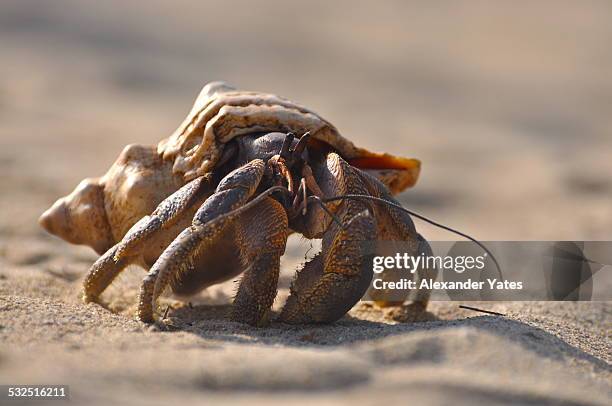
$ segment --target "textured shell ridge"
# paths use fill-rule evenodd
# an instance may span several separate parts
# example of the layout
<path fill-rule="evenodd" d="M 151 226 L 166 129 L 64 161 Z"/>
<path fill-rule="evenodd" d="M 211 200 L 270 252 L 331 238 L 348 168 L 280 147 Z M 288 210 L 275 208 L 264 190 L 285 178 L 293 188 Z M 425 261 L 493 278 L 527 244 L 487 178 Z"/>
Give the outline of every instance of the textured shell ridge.
<path fill-rule="evenodd" d="M 162 159 L 173 161 L 173 172 L 178 175 L 182 175 L 186 181 L 211 172 L 222 154 L 224 145 L 235 137 L 255 132 L 293 132 L 298 137 L 306 132 L 310 133 L 312 138 L 327 144 L 355 166 L 371 171 L 388 185 L 393 184 L 392 192 L 396 193 L 414 184 L 420 169 L 420 164 L 417 160 L 395 157 L 389 154 L 374 153 L 356 146 L 349 140 L 341 135 L 332 124 L 313 111 L 282 97 L 267 93 L 248 91 L 240 91 L 222 82 L 211 82 L 202 89 L 188 115 L 178 128 L 170 136 L 159 143 L 157 150 Z M 385 172 L 377 171 L 379 166 Z"/>

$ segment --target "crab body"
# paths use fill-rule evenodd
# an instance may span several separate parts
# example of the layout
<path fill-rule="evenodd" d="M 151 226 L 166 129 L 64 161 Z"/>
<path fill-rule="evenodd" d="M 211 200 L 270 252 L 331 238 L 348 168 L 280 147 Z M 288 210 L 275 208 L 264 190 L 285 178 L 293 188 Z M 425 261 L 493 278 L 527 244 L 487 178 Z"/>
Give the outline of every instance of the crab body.
<path fill-rule="evenodd" d="M 244 274 L 234 302 L 232 319 L 255 325 L 265 324 L 276 293 L 280 262 L 288 235 L 295 232 L 307 238 L 322 238 L 322 251 L 299 271 L 291 287 L 291 294 L 281 313 L 281 320 L 291 323 L 330 322 L 342 317 L 366 292 L 373 274 L 360 245 L 366 240 L 404 240 L 415 255 L 430 249 L 407 215 L 367 201 L 340 201 L 325 206 L 312 204 L 313 199 L 349 194 L 363 194 L 393 200 L 392 195 L 415 183 L 420 166 L 418 161 L 374 153 L 358 147 L 340 135 L 334 127 L 315 113 L 285 99 L 262 93 L 236 91 L 223 83 L 217 82 L 205 86 L 189 115 L 175 133 L 155 146 L 128 145 L 104 177 L 85 179 L 70 195 L 59 200 L 40 217 L 43 228 L 73 243 L 89 245 L 101 255 L 84 280 L 85 301 L 96 301 L 102 292 L 128 264 L 138 264 L 149 271 L 141 287 L 138 316 L 142 321 L 153 322 L 157 297 L 168 287 L 179 294 L 192 294 L 210 285 Z M 417 299 L 423 308 L 428 299 L 428 292 L 419 292 Z"/>

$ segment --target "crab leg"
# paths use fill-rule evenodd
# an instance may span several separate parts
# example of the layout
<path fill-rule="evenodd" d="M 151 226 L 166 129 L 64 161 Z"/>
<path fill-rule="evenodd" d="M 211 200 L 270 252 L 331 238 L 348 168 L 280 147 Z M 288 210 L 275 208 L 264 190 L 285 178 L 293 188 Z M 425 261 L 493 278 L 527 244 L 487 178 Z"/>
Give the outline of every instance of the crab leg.
<path fill-rule="evenodd" d="M 155 210 L 150 216 L 145 217 L 134 226 L 126 235 L 118 246 L 114 257 L 116 261 L 124 257 L 132 255 L 147 240 L 160 230 L 173 225 L 180 215 L 187 209 L 193 205 L 198 196 L 198 191 L 202 190 L 202 186 L 206 183 L 207 177 L 199 177 L 188 183 L 168 198 L 161 202 Z"/>
<path fill-rule="evenodd" d="M 136 262 L 147 242 L 161 230 L 173 225 L 181 215 L 196 203 L 205 189 L 208 179 L 204 177 L 199 177 L 190 182 L 161 202 L 152 214 L 141 219 L 128 231 L 122 240 L 110 249 L 95 262 L 90 269 L 84 281 L 83 290 L 83 298 L 85 302 L 95 301 L 121 271 L 130 264 Z"/>
<path fill-rule="evenodd" d="M 369 262 L 362 254 L 362 243 L 368 240 L 376 231 L 374 218 L 366 209 L 352 217 L 343 229 L 337 229 L 331 239 L 325 238 L 323 244 L 323 251 L 306 265 L 298 274 L 291 287 L 291 294 L 284 307 L 280 317 L 282 321 L 287 323 L 332 322 L 342 317 L 364 294 L 368 288 L 372 277 L 372 270 Z M 333 227 L 337 227 L 334 222 Z"/>
<path fill-rule="evenodd" d="M 414 299 L 414 305 L 421 308 L 424 311 L 430 299 L 431 293 L 431 289 L 418 289 L 416 297 Z M 437 278 L 438 270 L 437 268 L 428 269 L 420 268 L 417 271 L 418 280 L 417 282 L 417 286 L 421 285 L 420 281 L 426 279 L 434 280 Z M 433 252 L 428 242 L 418 233 L 419 249 L 419 255 L 423 253 L 425 257 L 433 256 Z"/>
<path fill-rule="evenodd" d="M 237 236 L 243 262 L 249 266 L 244 273 L 235 297 L 231 316 L 232 320 L 258 326 L 268 323 L 268 314 L 277 293 L 277 287 L 280 268 L 280 259 L 285 250 L 288 233 L 288 220 L 285 210 L 282 205 L 275 200 L 268 197 L 263 201 L 242 214 L 237 222 Z"/>
<path fill-rule="evenodd" d="M 376 222 L 368 202 L 354 201 L 346 201 L 338 209 L 336 213 L 343 225 L 342 227 L 334 222 L 329 225 L 323 237 L 322 252 L 303 267 L 292 284 L 290 296 L 283 309 L 280 317 L 282 321 L 290 323 L 331 322 L 341 318 L 363 295 L 369 286 L 372 276 L 371 264 L 363 254 L 363 243 L 376 237 Z M 335 153 L 330 153 L 323 167 L 320 168 L 323 193 L 332 196 L 346 193 L 350 191 L 356 193 L 367 193 L 366 185 L 354 173 L 350 165 Z"/>
<path fill-rule="evenodd" d="M 164 251 L 152 267 L 141 285 L 138 314 L 140 320 L 147 322 L 153 321 L 154 303 L 168 285 L 174 280 L 178 279 L 181 274 L 193 268 L 193 259 L 203 245 L 212 242 L 224 229 L 227 225 L 233 222 L 240 213 L 234 210 L 244 205 L 251 197 L 257 189 L 265 170 L 265 164 L 261 159 L 256 159 L 231 172 L 219 184 L 215 192 L 204 202 L 195 215 L 191 226 L 182 231 L 176 238 Z"/>
<path fill-rule="evenodd" d="M 83 294 L 82 298 L 84 302 L 96 302 L 99 296 L 112 282 L 121 271 L 129 264 L 127 258 L 116 261 L 114 259 L 118 244 L 111 248 L 104 254 L 93 264 L 85 278 L 83 285 Z"/>
<path fill-rule="evenodd" d="M 415 248 L 416 255 L 432 256 L 433 254 L 431 247 L 427 241 L 418 233 L 410 216 L 405 212 L 391 208 L 387 212 L 396 227 L 399 234 L 399 239 L 406 241 L 416 241 L 417 245 Z M 373 176 L 365 172 L 359 172 L 361 176 L 368 186 L 372 194 L 388 201 L 395 202 L 399 204 L 389 192 L 382 182 Z M 415 310 L 425 310 L 431 295 L 431 289 L 418 289 L 411 307 Z M 420 267 L 417 271 L 417 286 L 421 286 L 421 281 L 425 279 L 436 280 L 438 273 L 438 269 L 434 267 L 426 268 Z M 378 302 L 379 305 L 385 306 L 396 304 L 392 302 Z"/>
<path fill-rule="evenodd" d="M 343 226 L 331 222 L 323 238 L 322 251 L 300 270 L 292 284 L 291 293 L 281 313 L 280 320 L 289 323 L 332 322 L 342 317 L 363 295 L 369 287 L 372 276 L 370 257 L 365 254 L 363 243 L 390 236 L 410 243 L 411 250 L 417 253 L 431 254 L 431 250 L 426 242 L 416 231 L 410 217 L 402 212 L 375 207 L 367 201 L 345 200 L 334 208 Z M 358 194 L 375 196 L 393 200 L 382 184 L 376 179 L 352 167 L 335 153 L 329 153 L 324 166 L 318 167 L 319 183 L 325 196 L 337 196 L 345 194 Z M 424 308 L 429 298 L 429 291 L 418 291 L 415 304 L 420 308 Z M 378 221 L 380 215 L 389 215 L 391 224 L 383 224 Z M 435 269 L 431 275 L 419 269 L 419 279 L 428 276 L 435 278 Z M 379 227 L 386 230 L 383 234 L 379 234 Z"/>

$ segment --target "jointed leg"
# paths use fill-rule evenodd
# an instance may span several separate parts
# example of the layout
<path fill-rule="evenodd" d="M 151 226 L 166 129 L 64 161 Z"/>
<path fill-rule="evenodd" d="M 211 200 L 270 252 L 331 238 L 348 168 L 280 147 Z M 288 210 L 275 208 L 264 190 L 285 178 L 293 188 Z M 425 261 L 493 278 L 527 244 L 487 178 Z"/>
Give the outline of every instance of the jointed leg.
<path fill-rule="evenodd" d="M 419 288 L 415 297 L 414 298 L 414 305 L 425 310 L 429 301 L 431 294 L 431 289 L 421 289 Z M 435 266 L 432 268 L 419 268 L 417 271 L 417 286 L 421 286 L 421 281 L 425 279 L 435 280 L 437 278 L 438 270 Z M 428 242 L 418 233 L 419 251 L 419 255 L 423 254 L 426 257 L 430 257 L 434 255 Z"/>
<path fill-rule="evenodd" d="M 280 267 L 280 258 L 285 250 L 288 233 L 288 220 L 284 209 L 281 204 L 271 198 L 267 198 L 241 215 L 236 224 L 236 231 L 243 261 L 247 268 L 241 280 L 235 298 L 231 316 L 232 320 L 260 326 L 267 323 L 269 311 L 277 294 L 277 286 Z"/>
<path fill-rule="evenodd" d="M 141 320 L 147 322 L 153 321 L 154 303 L 171 281 L 177 278 L 183 273 L 193 268 L 193 259 L 203 245 L 212 242 L 223 230 L 226 226 L 242 213 L 232 212 L 246 203 L 256 190 L 264 173 L 265 165 L 262 160 L 257 159 L 250 162 L 228 174 L 219 184 L 214 194 L 205 201 L 195 215 L 192 225 L 179 234 L 175 240 L 168 246 L 157 260 L 143 281 L 140 293 L 138 315 Z"/>
<path fill-rule="evenodd" d="M 129 264 L 126 258 L 115 262 L 114 258 L 118 244 L 111 248 L 104 254 L 93 264 L 85 278 L 83 285 L 83 300 L 86 302 L 93 302 L 97 300 L 99 296 L 112 282 L 125 267 Z"/>
<path fill-rule="evenodd" d="M 298 273 L 291 287 L 291 294 L 281 314 L 281 320 L 289 323 L 330 322 L 339 319 L 361 298 L 369 286 L 372 276 L 371 264 L 364 254 L 364 242 L 376 238 L 376 224 L 368 202 L 346 201 L 338 209 L 337 215 L 345 226 L 341 227 L 335 223 L 331 224 L 325 234 L 321 253 L 308 263 Z M 336 154 L 331 153 L 328 157 L 325 168 L 329 171 L 321 178 L 325 181 L 321 185 L 325 194 L 331 196 L 348 193 L 366 193 L 365 186 L 361 180 L 356 177 L 350 166 Z"/>
<path fill-rule="evenodd" d="M 415 256 L 419 256 L 423 255 L 427 257 L 434 255 L 429 244 L 417 231 L 411 218 L 408 214 L 390 207 L 384 206 L 380 206 L 388 215 L 395 229 L 396 238 L 400 239 L 410 246 L 406 248 Z M 426 308 L 431 295 L 431 290 L 418 288 L 411 304 L 406 308 L 406 312 L 411 314 L 406 318 L 419 318 L 419 312 L 423 312 Z M 358 172 L 368 187 L 371 194 L 389 201 L 399 204 L 380 181 L 374 177 L 364 172 Z M 437 278 L 438 270 L 436 267 L 430 268 L 421 268 L 416 271 L 416 283 L 417 287 L 421 287 L 421 281 L 425 279 L 434 280 Z M 404 304 L 400 302 L 383 302 L 376 302 L 384 307 L 391 305 L 395 306 Z"/>
<path fill-rule="evenodd" d="M 351 218 L 344 228 L 334 233 L 331 242 L 324 241 L 322 253 L 314 258 L 299 272 L 291 287 L 291 294 L 281 313 L 281 320 L 288 323 L 331 322 L 341 318 L 365 293 L 371 281 L 372 275 L 371 264 L 363 254 L 363 243 L 376 233 L 375 221 L 366 209 Z"/>
<path fill-rule="evenodd" d="M 126 234 L 122 240 L 110 249 L 95 262 L 90 269 L 85 279 L 83 297 L 85 301 L 95 301 L 104 290 L 125 267 L 136 260 L 143 250 L 147 242 L 161 230 L 173 225 L 179 217 L 201 198 L 203 192 L 206 188 L 208 178 L 200 177 L 190 182 L 161 202 L 152 214 L 144 217 L 135 224 Z"/>

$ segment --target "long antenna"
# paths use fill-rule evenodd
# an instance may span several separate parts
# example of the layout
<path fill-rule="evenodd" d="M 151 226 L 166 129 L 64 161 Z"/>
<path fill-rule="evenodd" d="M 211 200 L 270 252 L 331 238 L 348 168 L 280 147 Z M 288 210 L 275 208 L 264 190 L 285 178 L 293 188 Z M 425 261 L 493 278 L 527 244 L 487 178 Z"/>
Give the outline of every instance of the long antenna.
<path fill-rule="evenodd" d="M 321 203 L 330 202 L 347 199 L 351 200 L 369 200 L 385 204 L 394 208 L 405 212 L 413 216 L 440 228 L 461 236 L 475 243 L 485 251 L 491 258 L 494 262 L 499 274 L 501 275 L 501 269 L 493 253 L 482 243 L 469 235 L 439 223 L 411 210 L 407 209 L 400 205 L 391 201 L 381 198 L 373 196 L 358 194 L 347 194 L 343 195 L 340 195 L 327 198 L 320 198 L 314 199 Z"/>
<path fill-rule="evenodd" d="M 491 258 L 494 262 L 500 276 L 502 275 L 501 269 L 498 262 L 492 252 L 482 243 L 469 235 L 439 223 L 411 210 L 407 209 L 400 205 L 391 201 L 381 198 L 373 196 L 358 194 L 346 194 L 325 198 L 321 198 L 317 196 L 309 196 L 307 204 L 314 202 L 318 203 L 327 214 L 331 216 L 334 221 L 341 227 L 343 227 L 341 220 L 325 206 L 325 203 L 341 200 L 368 200 L 380 203 L 385 204 L 398 210 L 403 211 L 413 216 L 440 228 L 461 236 L 473 242 L 483 249 Z M 254 206 L 268 196 L 276 192 L 290 193 L 288 189 L 283 186 L 273 186 L 263 191 L 256 197 L 243 206 L 224 214 L 212 220 L 213 221 L 219 220 L 245 211 Z"/>

